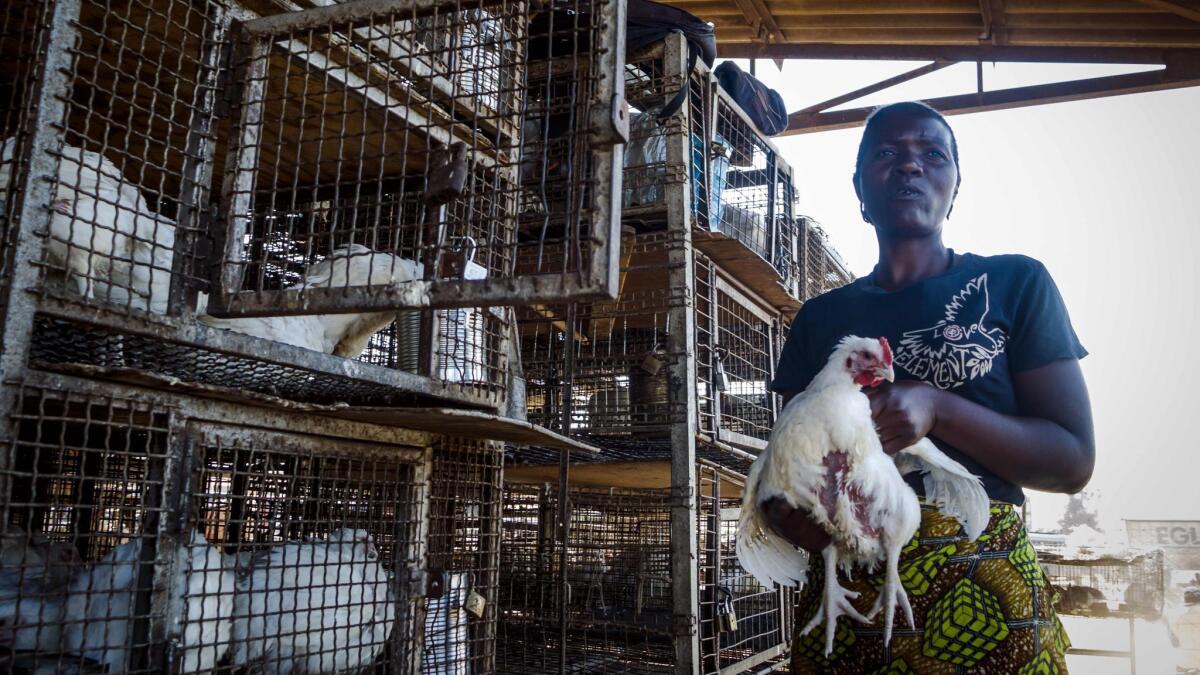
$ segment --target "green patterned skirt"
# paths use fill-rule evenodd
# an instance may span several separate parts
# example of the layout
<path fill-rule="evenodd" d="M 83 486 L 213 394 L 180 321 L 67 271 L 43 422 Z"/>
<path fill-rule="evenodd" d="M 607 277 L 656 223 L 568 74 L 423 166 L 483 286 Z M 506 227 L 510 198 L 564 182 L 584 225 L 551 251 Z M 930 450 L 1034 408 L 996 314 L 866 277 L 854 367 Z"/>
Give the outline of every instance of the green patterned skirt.
<path fill-rule="evenodd" d="M 873 624 L 860 624 L 845 616 L 839 620 L 833 651 L 828 660 L 824 656 L 824 626 L 818 626 L 807 635 L 794 637 L 792 653 L 793 673 L 893 674 L 912 673 L 937 675 L 961 673 L 1016 674 L 1067 674 L 1064 656 L 1070 642 L 1053 608 L 1053 595 L 1015 506 L 993 501 L 989 525 L 976 543 L 965 540 L 958 522 L 923 504 L 922 523 L 917 535 L 902 549 L 899 573 L 913 609 L 916 627 L 912 630 L 898 608 L 890 646 L 883 646 L 881 614 Z M 808 583 L 800 594 L 796 627 L 803 627 L 819 608 L 824 570 L 819 556 L 813 556 Z M 877 574 L 842 578 L 842 585 L 861 594 L 853 605 L 865 614 L 872 606 L 883 580 L 882 568 Z"/>

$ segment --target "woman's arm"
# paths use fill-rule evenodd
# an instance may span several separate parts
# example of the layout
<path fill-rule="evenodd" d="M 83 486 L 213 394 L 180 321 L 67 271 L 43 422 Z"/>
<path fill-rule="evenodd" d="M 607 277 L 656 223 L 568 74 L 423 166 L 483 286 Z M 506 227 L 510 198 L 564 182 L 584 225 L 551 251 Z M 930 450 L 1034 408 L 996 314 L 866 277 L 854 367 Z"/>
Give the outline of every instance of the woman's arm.
<path fill-rule="evenodd" d="M 1013 385 L 1021 416 L 1008 416 L 924 383 L 907 381 L 884 386 L 869 392 L 873 414 L 885 451 L 891 455 L 927 435 L 931 435 L 959 449 L 999 476 L 1017 485 L 1045 491 L 1078 492 L 1088 483 L 1094 467 L 1095 451 L 1093 426 L 1088 392 L 1078 360 L 1062 359 L 1034 369 L 1013 374 Z"/>

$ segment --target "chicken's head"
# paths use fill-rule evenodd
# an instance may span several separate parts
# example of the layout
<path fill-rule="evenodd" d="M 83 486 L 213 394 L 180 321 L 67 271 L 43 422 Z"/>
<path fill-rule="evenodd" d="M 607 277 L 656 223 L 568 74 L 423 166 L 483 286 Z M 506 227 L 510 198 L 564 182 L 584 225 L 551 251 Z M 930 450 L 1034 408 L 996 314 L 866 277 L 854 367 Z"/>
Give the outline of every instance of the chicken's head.
<path fill-rule="evenodd" d="M 874 387 L 885 381 L 894 381 L 893 355 L 888 341 L 883 336 L 877 339 L 848 336 L 841 341 L 832 358 L 840 361 L 855 383 L 865 387 Z"/>

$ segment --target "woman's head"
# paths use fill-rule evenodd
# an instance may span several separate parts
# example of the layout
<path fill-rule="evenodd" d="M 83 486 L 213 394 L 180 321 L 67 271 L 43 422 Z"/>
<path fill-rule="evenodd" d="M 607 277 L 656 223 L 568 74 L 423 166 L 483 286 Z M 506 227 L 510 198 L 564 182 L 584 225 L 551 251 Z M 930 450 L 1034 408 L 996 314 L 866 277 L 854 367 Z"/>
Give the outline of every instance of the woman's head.
<path fill-rule="evenodd" d="M 864 219 L 873 224 L 883 235 L 909 237 L 929 235 L 938 232 L 952 208 L 960 181 L 957 141 L 949 124 L 939 112 L 920 102 L 903 102 L 880 107 L 868 118 L 859 147 L 853 180 L 855 189 L 862 205 Z"/>

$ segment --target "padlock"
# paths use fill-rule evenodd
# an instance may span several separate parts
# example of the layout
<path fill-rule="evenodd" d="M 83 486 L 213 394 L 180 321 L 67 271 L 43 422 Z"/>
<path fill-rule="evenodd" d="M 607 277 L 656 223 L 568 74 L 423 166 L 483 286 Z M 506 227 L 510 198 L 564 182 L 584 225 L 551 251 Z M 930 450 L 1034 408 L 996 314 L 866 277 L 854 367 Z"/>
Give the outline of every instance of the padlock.
<path fill-rule="evenodd" d="M 729 350 L 722 348 L 717 348 L 715 352 L 714 381 L 713 385 L 716 391 L 721 392 L 729 391 L 729 381 L 724 366 L 723 361 Z"/>
<path fill-rule="evenodd" d="M 720 632 L 733 632 L 737 631 L 738 621 L 734 607 L 732 593 L 727 589 L 722 588 L 721 591 L 725 594 L 720 602 L 718 611 L 719 617 Z"/>
<path fill-rule="evenodd" d="M 486 604 L 486 598 L 473 589 L 468 592 L 463 606 L 466 611 L 477 618 L 483 618 Z"/>
<path fill-rule="evenodd" d="M 641 369 L 650 375 L 655 376 L 660 371 L 663 366 L 662 360 L 652 351 L 645 356 L 640 365 Z"/>

